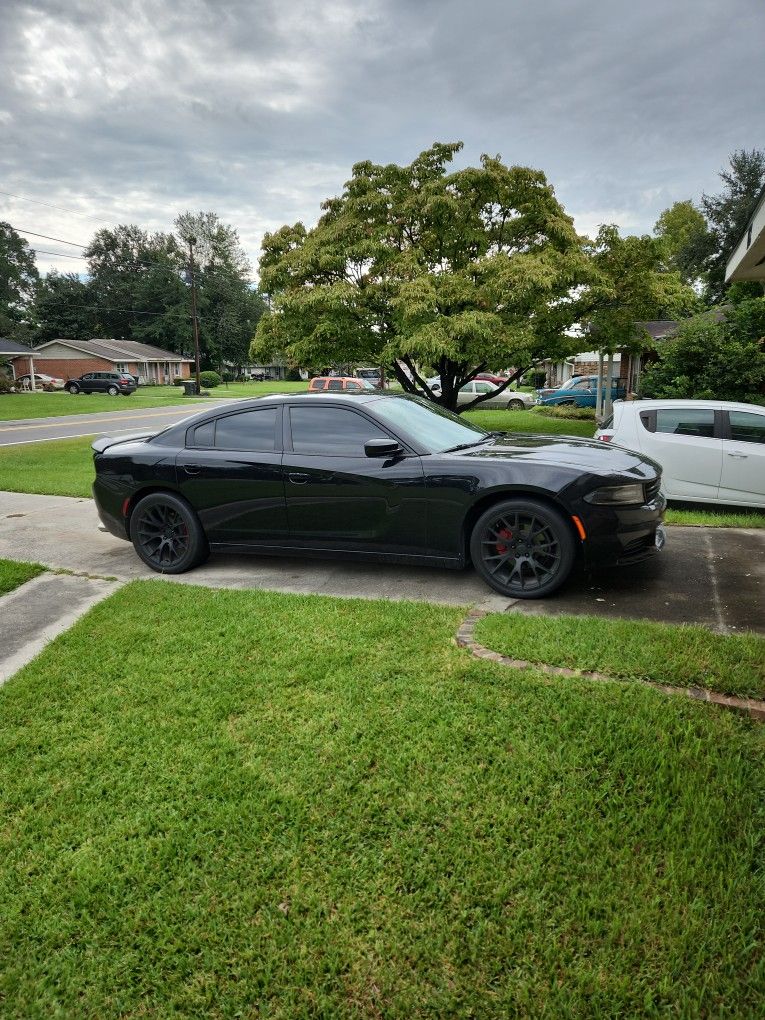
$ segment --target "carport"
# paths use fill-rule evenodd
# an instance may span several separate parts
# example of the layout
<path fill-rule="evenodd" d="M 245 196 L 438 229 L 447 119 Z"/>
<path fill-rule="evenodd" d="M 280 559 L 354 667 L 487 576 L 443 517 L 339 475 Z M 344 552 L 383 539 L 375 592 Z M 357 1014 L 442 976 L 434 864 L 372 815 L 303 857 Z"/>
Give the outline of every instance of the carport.
<path fill-rule="evenodd" d="M 29 362 L 29 367 L 31 390 L 35 391 L 35 378 L 34 359 L 36 352 L 31 348 L 25 345 L 8 339 L 0 338 L 0 360 L 10 359 L 18 357 L 26 357 Z M 14 363 L 10 361 L 12 376 L 16 380 L 16 373 Z"/>

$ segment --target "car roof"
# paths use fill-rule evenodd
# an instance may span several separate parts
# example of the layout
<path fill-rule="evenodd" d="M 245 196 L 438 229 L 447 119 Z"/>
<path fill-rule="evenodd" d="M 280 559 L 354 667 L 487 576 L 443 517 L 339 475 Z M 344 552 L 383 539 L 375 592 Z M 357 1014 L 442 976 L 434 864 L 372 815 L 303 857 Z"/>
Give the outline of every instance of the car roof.
<path fill-rule="evenodd" d="M 658 406 L 673 408 L 698 408 L 750 410 L 754 409 L 765 413 L 765 406 L 751 403 L 720 400 L 684 399 L 671 399 L 655 398 L 630 401 L 617 401 L 623 407 L 633 407 L 637 409 L 654 408 Z"/>

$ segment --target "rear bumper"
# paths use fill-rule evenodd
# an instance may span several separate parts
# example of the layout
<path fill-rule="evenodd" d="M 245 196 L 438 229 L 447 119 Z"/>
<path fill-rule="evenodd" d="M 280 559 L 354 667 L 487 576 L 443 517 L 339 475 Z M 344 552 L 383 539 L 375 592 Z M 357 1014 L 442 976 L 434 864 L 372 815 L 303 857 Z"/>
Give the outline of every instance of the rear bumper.
<path fill-rule="evenodd" d="M 111 492 L 101 485 L 97 476 L 92 488 L 93 496 L 100 521 L 109 533 L 128 542 L 130 539 L 127 528 L 127 522 L 121 512 L 121 508 Z"/>

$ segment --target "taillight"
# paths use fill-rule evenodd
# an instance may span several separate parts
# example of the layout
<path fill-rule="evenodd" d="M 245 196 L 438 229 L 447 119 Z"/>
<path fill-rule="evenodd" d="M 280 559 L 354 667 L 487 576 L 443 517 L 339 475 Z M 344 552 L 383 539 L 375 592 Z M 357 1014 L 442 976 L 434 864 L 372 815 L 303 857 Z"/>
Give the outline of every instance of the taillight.
<path fill-rule="evenodd" d="M 603 442 L 612 442 L 613 436 L 606 434 L 598 434 L 597 439 Z"/>
<path fill-rule="evenodd" d="M 122 511 L 123 517 L 127 517 L 129 508 L 130 501 L 130 497 L 128 497 L 123 501 Z"/>

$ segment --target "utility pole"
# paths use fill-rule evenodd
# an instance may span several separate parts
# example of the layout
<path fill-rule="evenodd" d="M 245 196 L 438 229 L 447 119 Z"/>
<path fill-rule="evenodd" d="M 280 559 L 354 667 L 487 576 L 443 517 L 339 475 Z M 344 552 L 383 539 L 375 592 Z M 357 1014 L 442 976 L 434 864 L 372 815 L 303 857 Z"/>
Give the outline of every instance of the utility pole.
<path fill-rule="evenodd" d="M 191 290 L 192 319 L 195 357 L 195 367 L 196 389 L 197 394 L 201 394 L 200 365 L 200 354 L 199 331 L 197 312 L 196 291 L 196 285 L 194 271 L 193 246 L 196 240 L 196 237 L 190 237 L 188 242 L 189 248 L 189 266 Z"/>

